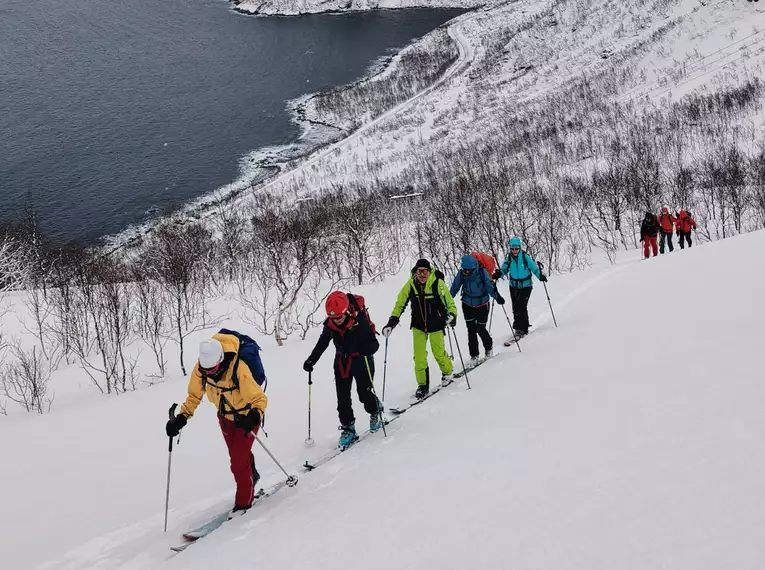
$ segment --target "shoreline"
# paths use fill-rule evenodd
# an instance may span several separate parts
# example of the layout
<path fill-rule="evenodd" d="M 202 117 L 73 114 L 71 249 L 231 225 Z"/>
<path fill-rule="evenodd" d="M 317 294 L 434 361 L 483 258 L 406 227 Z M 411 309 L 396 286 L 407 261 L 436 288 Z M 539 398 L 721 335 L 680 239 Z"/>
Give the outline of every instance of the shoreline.
<path fill-rule="evenodd" d="M 455 19 L 479 8 L 467 9 L 416 40 L 400 48 L 394 53 L 381 57 L 370 63 L 367 73 L 352 83 L 306 94 L 286 102 L 286 106 L 293 122 L 298 126 L 300 133 L 293 143 L 258 148 L 240 157 L 240 175 L 230 183 L 214 189 L 187 203 L 174 212 L 131 225 L 116 234 L 100 237 L 101 245 L 97 247 L 107 256 L 140 243 L 142 239 L 160 225 L 174 218 L 179 218 L 178 223 L 202 220 L 211 215 L 216 208 L 236 200 L 248 192 L 254 192 L 276 181 L 282 175 L 299 169 L 315 155 L 349 138 L 356 132 L 375 120 L 373 116 L 347 128 L 324 121 L 322 115 L 316 116 L 308 107 L 320 97 L 350 90 L 379 79 L 396 70 L 403 53 L 428 42 L 441 30 L 447 30 Z M 238 13 L 251 17 L 272 17 L 239 11 L 235 9 Z M 353 11 L 372 11 L 368 10 L 347 10 L 335 12 L 341 14 Z M 382 116 L 395 106 L 383 110 L 376 116 Z M 441 7 L 419 6 L 424 9 L 440 9 Z M 420 92 L 427 91 L 437 80 Z M 386 10 L 390 8 L 375 8 L 371 10 Z M 296 17 L 292 16 L 277 15 L 274 17 Z M 407 6 L 402 9 L 412 9 L 417 8 Z"/>
<path fill-rule="evenodd" d="M 263 17 L 293 17 L 319 14 L 338 15 L 352 13 L 410 9 L 455 9 L 474 10 L 485 6 L 489 3 L 485 0 L 230 0 L 233 10 L 244 15 Z"/>

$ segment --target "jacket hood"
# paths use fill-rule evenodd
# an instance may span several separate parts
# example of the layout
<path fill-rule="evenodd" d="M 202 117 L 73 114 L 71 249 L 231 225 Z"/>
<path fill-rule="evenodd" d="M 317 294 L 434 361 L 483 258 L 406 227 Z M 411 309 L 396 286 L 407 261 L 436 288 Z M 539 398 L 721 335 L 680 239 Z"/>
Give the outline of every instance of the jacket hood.
<path fill-rule="evenodd" d="M 479 265 L 477 260 L 473 256 L 469 255 L 462 256 L 461 265 L 462 270 L 474 270 L 478 269 Z"/>

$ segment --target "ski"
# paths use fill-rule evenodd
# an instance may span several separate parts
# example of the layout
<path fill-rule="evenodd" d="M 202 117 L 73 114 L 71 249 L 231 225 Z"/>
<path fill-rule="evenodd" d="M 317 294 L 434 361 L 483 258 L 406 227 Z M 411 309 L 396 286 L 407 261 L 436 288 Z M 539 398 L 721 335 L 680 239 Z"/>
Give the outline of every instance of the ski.
<path fill-rule="evenodd" d="M 509 347 L 514 345 L 517 341 L 527 337 L 530 333 L 530 331 L 524 335 L 519 335 L 513 336 L 506 340 L 503 344 L 505 347 Z"/>
<path fill-rule="evenodd" d="M 306 460 L 302 466 L 304 472 L 310 472 L 324 464 L 360 442 L 369 436 L 375 433 L 379 433 L 382 429 L 372 432 L 368 429 L 360 434 L 357 439 L 348 445 L 343 447 L 338 446 L 324 455 L 313 461 Z M 384 419 L 384 424 L 387 426 L 392 421 L 396 419 L 396 415 L 390 418 Z"/>
<path fill-rule="evenodd" d="M 412 398 L 409 403 L 402 406 L 389 408 L 389 413 L 394 414 L 394 418 L 399 416 L 405 412 L 412 407 L 417 405 L 425 401 L 440 391 L 440 390 L 445 387 L 438 384 L 432 390 L 431 389 L 427 395 L 420 399 Z"/>
<path fill-rule="evenodd" d="M 484 363 L 491 357 L 483 357 L 478 360 L 475 364 L 466 366 L 463 370 L 454 374 L 452 378 L 457 379 L 463 377 L 466 373 L 470 372 Z"/>
<path fill-rule="evenodd" d="M 182 536 L 184 543 L 169 547 L 173 552 L 181 552 L 202 538 L 203 538 L 219 528 L 229 520 L 229 511 L 220 514 L 208 522 L 192 530 L 183 533 Z M 264 499 L 271 496 L 286 486 L 288 486 L 288 480 L 283 480 L 266 489 L 261 488 L 256 494 L 253 500 L 251 509 Z"/>

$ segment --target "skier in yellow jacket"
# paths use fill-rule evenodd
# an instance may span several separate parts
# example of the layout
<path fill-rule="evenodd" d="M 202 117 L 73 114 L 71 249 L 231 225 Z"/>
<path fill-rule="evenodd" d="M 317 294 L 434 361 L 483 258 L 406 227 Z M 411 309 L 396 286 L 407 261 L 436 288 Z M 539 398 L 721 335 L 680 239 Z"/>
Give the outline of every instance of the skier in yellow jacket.
<path fill-rule="evenodd" d="M 192 372 L 188 386 L 188 395 L 178 414 L 167 422 L 166 432 L 169 437 L 176 437 L 192 416 L 205 395 L 218 411 L 218 421 L 229 452 L 231 469 L 237 488 L 232 516 L 243 513 L 251 507 L 254 497 L 255 487 L 260 477 L 257 471 L 251 450 L 267 405 L 267 397 L 254 378 L 247 364 L 238 358 L 239 339 L 233 335 L 220 333 L 200 343 L 199 358 Z"/>
<path fill-rule="evenodd" d="M 444 345 L 445 329 L 447 325 L 454 327 L 456 323 L 457 307 L 442 277 L 436 274 L 428 260 L 419 259 L 412 270 L 412 279 L 408 281 L 400 291 L 389 321 L 382 330 L 382 334 L 387 338 L 398 324 L 407 304 L 411 301 L 412 328 L 415 374 L 418 386 L 415 397 L 422 400 L 429 392 L 429 374 L 427 344 L 429 338 L 432 351 L 442 374 L 442 386 L 447 386 L 452 380 L 453 364 L 447 353 Z"/>

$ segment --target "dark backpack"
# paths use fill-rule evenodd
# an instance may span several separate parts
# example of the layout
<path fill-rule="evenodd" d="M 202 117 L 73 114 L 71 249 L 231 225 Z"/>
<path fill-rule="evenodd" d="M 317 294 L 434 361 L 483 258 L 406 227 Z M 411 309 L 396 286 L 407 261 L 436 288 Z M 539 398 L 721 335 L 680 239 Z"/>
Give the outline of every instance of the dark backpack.
<path fill-rule="evenodd" d="M 232 379 L 235 389 L 239 389 L 239 383 L 237 373 L 237 369 L 239 360 L 243 361 L 249 368 L 255 381 L 265 392 L 267 385 L 267 379 L 259 352 L 261 350 L 257 342 L 247 335 L 242 334 L 236 331 L 224 328 L 219 330 L 219 334 L 225 334 L 234 336 L 239 339 L 239 349 L 236 360 L 234 361 Z"/>
<path fill-rule="evenodd" d="M 378 335 L 377 331 L 376 326 L 372 321 L 370 317 L 368 309 L 365 305 L 365 301 L 363 296 L 347 293 L 348 298 L 351 306 L 353 307 L 357 314 L 361 313 L 365 316 L 368 323 L 374 335 Z"/>

